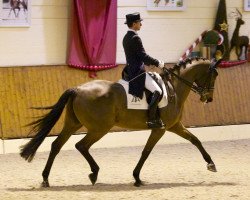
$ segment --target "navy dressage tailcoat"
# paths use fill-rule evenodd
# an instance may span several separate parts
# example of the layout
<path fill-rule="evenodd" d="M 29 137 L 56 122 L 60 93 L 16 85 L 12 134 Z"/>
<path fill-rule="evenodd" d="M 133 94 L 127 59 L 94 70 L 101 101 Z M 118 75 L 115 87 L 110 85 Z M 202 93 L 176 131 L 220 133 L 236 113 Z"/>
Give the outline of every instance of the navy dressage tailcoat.
<path fill-rule="evenodd" d="M 146 77 L 144 64 L 147 65 L 152 65 L 159 66 L 159 62 L 158 60 L 153 58 L 146 54 L 140 37 L 133 31 L 129 30 L 126 34 L 123 39 L 123 45 L 125 53 L 126 59 L 126 65 L 122 73 L 122 74 L 124 78 L 126 75 L 126 79 L 131 82 L 129 82 L 129 93 L 142 99 L 145 85 L 145 77 Z"/>

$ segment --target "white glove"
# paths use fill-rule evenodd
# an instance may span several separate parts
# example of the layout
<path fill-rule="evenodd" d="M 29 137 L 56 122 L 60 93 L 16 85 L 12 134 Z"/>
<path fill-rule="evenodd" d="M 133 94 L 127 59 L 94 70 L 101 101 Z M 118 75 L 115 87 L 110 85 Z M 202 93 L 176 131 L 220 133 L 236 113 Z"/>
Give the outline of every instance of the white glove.
<path fill-rule="evenodd" d="M 158 59 L 159 63 L 159 66 L 158 67 L 162 69 L 163 67 L 164 69 L 164 62 L 159 60 Z"/>

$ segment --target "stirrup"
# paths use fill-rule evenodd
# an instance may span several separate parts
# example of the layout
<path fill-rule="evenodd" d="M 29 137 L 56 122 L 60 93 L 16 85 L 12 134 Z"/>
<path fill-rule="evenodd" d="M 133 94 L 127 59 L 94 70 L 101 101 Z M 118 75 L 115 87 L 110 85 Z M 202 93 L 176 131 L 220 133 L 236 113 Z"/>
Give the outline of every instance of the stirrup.
<path fill-rule="evenodd" d="M 148 126 L 149 129 L 158 128 L 165 128 L 165 124 L 163 123 L 161 119 L 157 120 L 151 120 L 147 122 L 146 122 Z"/>

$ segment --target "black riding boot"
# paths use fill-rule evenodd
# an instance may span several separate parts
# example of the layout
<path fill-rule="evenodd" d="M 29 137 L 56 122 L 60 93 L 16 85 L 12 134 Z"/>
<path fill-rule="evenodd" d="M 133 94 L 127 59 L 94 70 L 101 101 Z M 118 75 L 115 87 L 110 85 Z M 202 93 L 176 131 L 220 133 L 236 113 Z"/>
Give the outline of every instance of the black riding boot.
<path fill-rule="evenodd" d="M 149 105 L 148 114 L 148 123 L 147 121 L 148 128 L 152 129 L 153 128 L 161 128 L 165 126 L 159 116 L 157 116 L 158 102 L 159 104 L 160 97 L 160 93 L 157 91 L 155 91 L 152 96 L 151 101 Z"/>

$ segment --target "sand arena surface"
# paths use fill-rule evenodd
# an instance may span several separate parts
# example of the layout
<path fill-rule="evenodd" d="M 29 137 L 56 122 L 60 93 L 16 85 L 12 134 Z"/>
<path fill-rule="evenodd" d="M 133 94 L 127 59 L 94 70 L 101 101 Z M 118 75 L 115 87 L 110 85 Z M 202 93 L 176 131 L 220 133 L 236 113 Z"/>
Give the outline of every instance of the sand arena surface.
<path fill-rule="evenodd" d="M 138 188 L 133 186 L 134 181 L 132 174 L 134 168 L 141 154 L 143 146 L 134 147 L 112 148 L 103 148 L 90 150 L 100 167 L 99 177 L 95 186 L 92 186 L 88 178 L 90 169 L 87 163 L 77 150 L 71 150 L 61 151 L 55 161 L 49 179 L 51 188 L 40 188 L 40 184 L 42 180 L 41 174 L 47 160 L 49 152 L 44 152 L 38 153 L 32 163 L 27 163 L 17 154 L 6 154 L 0 155 L 0 200 L 19 199 L 19 200 L 28 199 L 73 200 L 80 199 L 91 200 L 98 199 L 102 200 L 115 199 L 122 199 L 175 200 L 180 199 L 184 200 L 188 199 L 207 200 L 223 200 L 236 199 L 245 200 L 250 199 L 250 139 L 225 141 L 207 142 L 203 142 L 203 145 L 215 162 L 218 172 L 216 173 L 211 172 L 206 169 L 206 164 L 196 147 L 189 143 L 157 145 L 142 168 L 141 179 L 146 182 L 145 186 Z"/>

